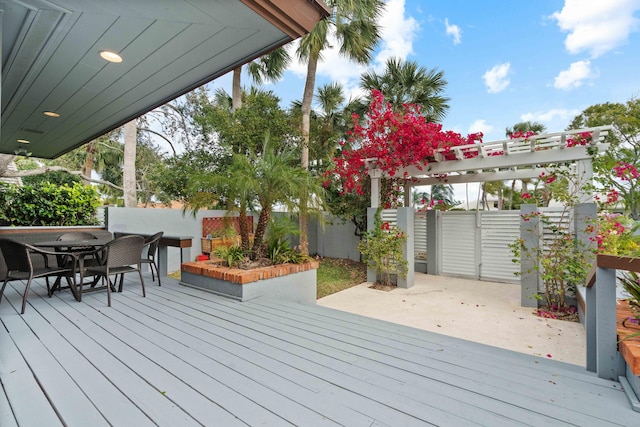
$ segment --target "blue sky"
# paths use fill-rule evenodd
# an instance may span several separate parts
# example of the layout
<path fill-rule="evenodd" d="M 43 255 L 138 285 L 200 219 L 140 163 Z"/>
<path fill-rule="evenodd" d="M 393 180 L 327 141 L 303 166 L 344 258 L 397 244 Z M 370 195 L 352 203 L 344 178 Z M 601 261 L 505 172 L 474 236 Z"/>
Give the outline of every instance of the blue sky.
<path fill-rule="evenodd" d="M 445 95 L 451 98 L 449 111 L 443 127 L 464 134 L 479 131 L 485 132 L 485 141 L 504 139 L 506 127 L 525 120 L 540 121 L 550 132 L 563 130 L 578 113 L 590 105 L 607 102 L 623 102 L 640 94 L 640 0 L 589 0 L 481 1 L 389 0 L 380 22 L 383 29 L 383 40 L 376 50 L 374 62 L 368 67 L 359 66 L 339 57 L 335 50 L 326 52 L 318 70 L 316 88 L 326 82 L 337 81 L 343 84 L 349 94 L 358 94 L 359 75 L 369 67 L 381 72 L 386 58 L 393 57 L 416 61 L 422 66 L 443 70 L 448 83 Z M 301 99 L 306 69 L 303 64 L 292 64 L 282 81 L 266 86 L 282 98 L 284 107 L 292 100 Z M 230 88 L 230 76 L 224 76 L 213 83 L 213 87 Z"/>

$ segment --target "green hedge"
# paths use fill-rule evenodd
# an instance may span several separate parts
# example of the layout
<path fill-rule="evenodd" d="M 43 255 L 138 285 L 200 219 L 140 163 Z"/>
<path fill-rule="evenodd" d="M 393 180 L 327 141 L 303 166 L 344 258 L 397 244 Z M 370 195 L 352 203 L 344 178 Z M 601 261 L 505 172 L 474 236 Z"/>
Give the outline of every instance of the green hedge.
<path fill-rule="evenodd" d="M 77 183 L 71 185 L 57 185 L 47 182 L 34 186 L 28 185 L 22 186 L 0 183 L 0 225 L 23 226 L 62 226 L 93 225 L 97 224 L 96 212 L 101 203 L 98 192 L 92 187 Z"/>

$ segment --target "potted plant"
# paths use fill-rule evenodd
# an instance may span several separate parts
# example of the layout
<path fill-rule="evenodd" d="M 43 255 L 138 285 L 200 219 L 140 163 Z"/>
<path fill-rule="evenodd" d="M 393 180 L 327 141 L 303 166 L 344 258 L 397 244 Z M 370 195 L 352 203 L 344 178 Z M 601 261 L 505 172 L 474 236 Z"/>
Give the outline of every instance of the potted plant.
<path fill-rule="evenodd" d="M 377 283 L 387 286 L 393 285 L 393 277 L 398 275 L 402 277 L 406 277 L 408 269 L 408 264 L 403 255 L 403 249 L 406 238 L 406 234 L 398 227 L 382 221 L 380 214 L 380 210 L 377 210 L 375 217 L 374 227 L 365 234 L 357 247 L 365 258 L 368 265 L 376 270 Z"/>

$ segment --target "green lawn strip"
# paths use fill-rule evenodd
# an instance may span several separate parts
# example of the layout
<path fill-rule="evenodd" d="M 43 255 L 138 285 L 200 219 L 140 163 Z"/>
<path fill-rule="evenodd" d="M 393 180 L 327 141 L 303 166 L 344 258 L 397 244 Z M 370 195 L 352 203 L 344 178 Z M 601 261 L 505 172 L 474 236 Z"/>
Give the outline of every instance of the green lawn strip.
<path fill-rule="evenodd" d="M 319 259 L 320 266 L 317 272 L 317 299 L 362 283 L 366 281 L 366 264 L 346 259 L 326 258 Z M 180 271 L 169 273 L 168 276 L 180 281 Z"/>
<path fill-rule="evenodd" d="M 317 299 L 362 283 L 366 281 L 366 264 L 346 259 L 326 258 L 320 259 L 320 266 L 317 272 Z"/>

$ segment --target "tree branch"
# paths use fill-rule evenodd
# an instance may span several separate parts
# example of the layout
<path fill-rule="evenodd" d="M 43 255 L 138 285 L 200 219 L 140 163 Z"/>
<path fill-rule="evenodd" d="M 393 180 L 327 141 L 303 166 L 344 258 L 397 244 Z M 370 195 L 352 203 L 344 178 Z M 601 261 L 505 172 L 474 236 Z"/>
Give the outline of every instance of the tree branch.
<path fill-rule="evenodd" d="M 104 185 L 108 186 L 121 191 L 124 189 L 108 181 L 93 178 L 83 175 L 81 171 L 72 171 L 66 168 L 59 166 L 45 166 L 40 168 L 28 170 L 12 171 L 6 171 L 3 176 L 6 177 L 11 177 L 13 178 L 30 176 L 39 175 L 47 172 L 60 171 L 66 172 L 72 175 L 76 175 L 80 177 L 86 181 Z"/>
<path fill-rule="evenodd" d="M 177 154 L 174 146 L 172 142 L 166 137 L 160 133 L 148 128 L 142 128 L 142 127 L 138 129 L 141 131 L 145 131 L 153 134 L 165 140 L 170 146 L 175 157 Z"/>

